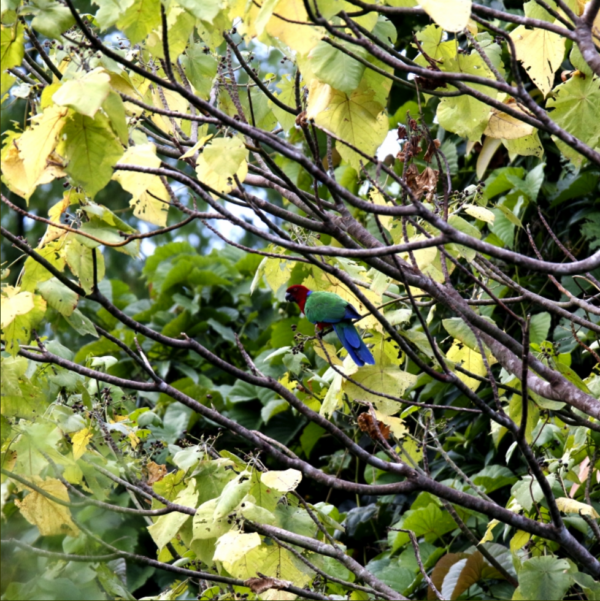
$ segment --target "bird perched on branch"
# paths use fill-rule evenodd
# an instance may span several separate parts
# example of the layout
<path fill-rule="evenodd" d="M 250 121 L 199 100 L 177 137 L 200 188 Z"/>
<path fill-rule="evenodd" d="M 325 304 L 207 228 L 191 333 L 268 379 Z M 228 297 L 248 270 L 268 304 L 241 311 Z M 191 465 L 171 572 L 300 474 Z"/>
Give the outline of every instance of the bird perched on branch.
<path fill-rule="evenodd" d="M 330 326 L 334 329 L 342 345 L 347 351 L 355 363 L 360 367 L 366 364 L 375 365 L 374 358 L 355 327 L 353 321 L 361 317 L 353 306 L 336 294 L 322 291 L 312 291 L 301 285 L 293 285 L 287 289 L 285 299 L 291 302 L 296 302 L 309 321 L 314 324 L 320 329 Z"/>

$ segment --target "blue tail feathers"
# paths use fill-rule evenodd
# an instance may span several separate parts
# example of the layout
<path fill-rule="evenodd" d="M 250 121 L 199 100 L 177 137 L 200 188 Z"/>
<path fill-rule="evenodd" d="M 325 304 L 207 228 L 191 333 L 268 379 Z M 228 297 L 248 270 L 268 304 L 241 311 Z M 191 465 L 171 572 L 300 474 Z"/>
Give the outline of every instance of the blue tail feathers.
<path fill-rule="evenodd" d="M 342 344 L 356 364 L 361 367 L 367 364 L 371 365 L 375 364 L 374 358 L 353 324 L 350 322 L 341 322 L 336 324 L 332 324 L 335 331 Z"/>

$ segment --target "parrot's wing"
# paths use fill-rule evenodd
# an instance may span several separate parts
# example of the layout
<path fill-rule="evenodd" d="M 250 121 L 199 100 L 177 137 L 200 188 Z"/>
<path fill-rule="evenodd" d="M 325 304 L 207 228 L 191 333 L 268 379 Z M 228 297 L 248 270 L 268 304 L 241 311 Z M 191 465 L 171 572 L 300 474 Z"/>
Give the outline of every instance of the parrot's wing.
<path fill-rule="evenodd" d="M 308 296 L 305 306 L 305 314 L 308 320 L 312 323 L 337 323 L 346 318 L 346 311 L 348 303 L 336 294 L 327 292 L 315 291 Z"/>

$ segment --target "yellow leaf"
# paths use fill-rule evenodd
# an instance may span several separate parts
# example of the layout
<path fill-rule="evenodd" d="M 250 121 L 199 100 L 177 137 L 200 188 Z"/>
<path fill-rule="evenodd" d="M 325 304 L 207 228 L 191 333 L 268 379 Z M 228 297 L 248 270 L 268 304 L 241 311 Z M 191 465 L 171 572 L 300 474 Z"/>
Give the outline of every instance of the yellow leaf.
<path fill-rule="evenodd" d="M 57 165 L 47 165 L 43 171 L 38 175 L 32 172 L 26 172 L 25 167 L 25 161 L 20 153 L 17 143 L 23 136 L 18 136 L 13 132 L 9 132 L 6 138 L 5 144 L 2 150 L 1 161 L 2 173 L 10 190 L 16 194 L 28 200 L 35 190 L 37 186 L 50 182 L 57 177 L 61 177 L 65 176 L 64 171 Z"/>
<path fill-rule="evenodd" d="M 291 592 L 279 590 L 272 587 L 260 595 L 261 601 L 293 601 L 298 598 L 296 594 Z"/>
<path fill-rule="evenodd" d="M 85 452 L 88 444 L 92 438 L 93 435 L 87 427 L 75 433 L 72 437 L 73 455 L 76 462 Z"/>
<path fill-rule="evenodd" d="M 136 449 L 140 441 L 139 437 L 138 437 L 133 430 L 128 433 L 128 437 L 130 441 L 131 445 L 133 449 Z"/>
<path fill-rule="evenodd" d="M 387 415 L 379 411 L 375 410 L 375 415 L 378 421 L 379 421 L 390 427 L 391 433 L 397 438 L 402 438 L 406 434 L 407 430 L 406 426 L 404 425 L 404 421 L 400 418 Z"/>
<path fill-rule="evenodd" d="M 2 290 L 2 295 L 0 298 L 0 321 L 2 329 L 6 328 L 17 316 L 26 314 L 34 309 L 34 298 L 32 292 L 21 292 L 19 287 L 6 286 Z"/>
<path fill-rule="evenodd" d="M 256 533 L 250 533 L 246 534 L 236 530 L 233 530 L 226 533 L 217 540 L 213 560 L 223 562 L 224 567 L 229 570 L 228 566 L 236 562 L 253 549 L 261 545 L 261 541 L 260 536 Z"/>
<path fill-rule="evenodd" d="M 314 27 L 310 22 L 304 6 L 303 0 L 281 0 L 275 5 L 274 15 L 272 15 L 266 25 L 265 30 L 268 35 L 278 39 L 297 52 L 301 55 L 307 55 L 320 40 L 322 33 L 321 28 Z M 279 17 L 302 23 L 307 23 L 306 26 L 299 24 L 292 24 L 285 21 Z"/>
<path fill-rule="evenodd" d="M 53 94 L 52 99 L 57 105 L 66 106 L 71 108 L 84 115 L 86 115 L 93 119 L 95 115 L 107 97 L 110 91 L 110 76 L 103 68 L 99 67 L 87 73 L 80 77 L 65 81 L 58 90 Z"/>
<path fill-rule="evenodd" d="M 419 464 L 423 458 L 423 451 L 422 447 L 418 447 L 416 442 L 411 438 L 407 438 L 402 441 L 401 446 L 397 447 L 396 451 L 404 462 L 413 467 Z"/>
<path fill-rule="evenodd" d="M 49 106 L 42 114 L 32 118 L 32 126 L 26 130 L 20 138 L 16 141 L 26 174 L 29 182 L 36 182 L 47 168 L 47 161 L 57 144 L 59 135 L 63 127 L 68 111 L 67 107 Z"/>
<path fill-rule="evenodd" d="M 438 252 L 436 246 L 415 250 L 412 253 L 419 268 L 422 272 L 435 261 Z M 409 238 L 409 242 L 416 242 L 427 239 L 425 235 L 417 235 Z M 400 257 L 406 261 L 410 261 L 409 252 L 400 253 Z"/>
<path fill-rule="evenodd" d="M 77 536 L 79 531 L 72 521 L 70 511 L 68 507 L 55 503 L 36 491 L 31 491 L 22 501 L 16 500 L 15 503 L 19 508 L 24 518 L 33 525 L 37 526 L 42 536 L 64 535 Z M 31 476 L 31 482 L 46 492 L 64 501 L 69 502 L 69 496 L 65 485 L 57 479 L 51 478 L 44 480 L 38 476 Z"/>
<path fill-rule="evenodd" d="M 468 26 L 471 10 L 471 0 L 420 0 L 419 3 L 431 18 L 441 27 L 446 31 L 455 32 L 459 32 Z"/>
<path fill-rule="evenodd" d="M 313 348 L 316 354 L 320 357 L 325 361 L 329 363 L 330 362 L 337 366 L 342 366 L 342 361 L 338 358 L 336 349 L 333 345 L 323 341 L 321 341 L 327 352 L 327 354 L 324 352 L 320 342 L 316 340 L 313 344 Z"/>
<path fill-rule="evenodd" d="M 512 538 L 510 542 L 510 548 L 512 553 L 514 553 L 523 547 L 530 540 L 531 536 L 530 534 L 524 531 L 519 530 Z"/>
<path fill-rule="evenodd" d="M 380 206 L 389 206 L 383 195 L 377 190 L 370 193 L 370 198 L 373 203 Z M 389 229 L 390 224 L 394 216 L 388 215 L 379 215 L 379 219 L 384 228 Z"/>
<path fill-rule="evenodd" d="M 230 192 L 235 186 L 234 174 L 243 182 L 248 172 L 247 158 L 248 152 L 242 140 L 237 138 L 217 138 L 205 147 L 198 159 L 196 171 L 200 180 L 205 184 L 218 191 L 224 193 Z"/>
<path fill-rule="evenodd" d="M 283 377 L 278 382 L 288 390 L 290 391 L 294 391 L 297 387 L 297 382 L 295 381 L 290 380 L 290 373 L 286 372 Z"/>
<path fill-rule="evenodd" d="M 181 159 L 192 157 L 200 149 L 213 137 L 213 134 L 208 135 L 204 135 L 209 127 L 205 124 L 199 128 L 198 136 L 198 142 L 193 146 L 186 151 L 180 158 Z"/>
<path fill-rule="evenodd" d="M 112 179 L 118 181 L 123 188 L 133 196 L 129 203 L 134 209 L 134 216 L 163 228 L 167 223 L 169 196 L 167 191 L 159 176 L 151 174 L 129 171 L 117 171 Z M 156 156 L 154 144 L 144 144 L 129 148 L 117 164 L 131 164 L 143 167 L 159 168 L 161 162 L 160 158 Z"/>
<path fill-rule="evenodd" d="M 342 403 L 342 388 L 343 378 L 340 374 L 336 373 L 335 374 L 323 401 L 320 411 L 320 414 L 329 418 Z"/>
<path fill-rule="evenodd" d="M 561 64 L 564 56 L 566 39 L 558 34 L 537 28 L 527 29 L 523 26 L 519 26 L 510 34 L 515 46 L 518 58 L 539 90 L 547 97 L 553 86 L 554 74 Z"/>
<path fill-rule="evenodd" d="M 508 140 L 506 139 L 502 140 L 503 145 L 506 147 L 510 154 L 511 162 L 513 159 L 513 155 L 530 156 L 536 156 L 540 158 L 543 156 L 544 152 L 543 146 L 541 144 L 537 129 L 532 134 L 524 137 L 513 140 Z"/>
<path fill-rule="evenodd" d="M 270 471 L 262 473 L 260 477 L 262 483 L 266 486 L 274 489 L 280 492 L 288 492 L 296 489 L 302 478 L 302 474 L 300 471 L 293 469 L 289 469 L 284 471 Z"/>
<path fill-rule="evenodd" d="M 495 219 L 495 214 L 490 210 L 480 206 L 476 205 L 467 204 L 462 207 L 465 212 L 469 215 L 475 218 L 487 222 L 485 223 L 493 224 Z"/>
<path fill-rule="evenodd" d="M 315 119 L 315 124 L 323 130 L 328 131 L 362 151 L 371 156 L 382 143 L 388 131 L 388 120 L 383 110 L 383 106 L 374 100 L 374 92 L 363 85 L 349 96 L 316 79 L 310 81 L 307 112 L 307 119 Z M 336 147 L 341 156 L 348 161 L 353 168 L 360 171 L 360 163 L 366 164 L 367 160 L 342 144 L 337 144 Z"/>
<path fill-rule="evenodd" d="M 600 516 L 596 510 L 591 506 L 587 504 L 579 502 L 569 498 L 563 497 L 556 498 L 556 504 L 559 510 L 565 513 L 583 514 L 595 519 L 599 519 Z"/>
<path fill-rule="evenodd" d="M 53 222 L 60 223 L 62 215 L 66 212 L 70 205 L 79 203 L 83 199 L 83 195 L 75 191 L 75 189 L 69 189 L 64 195 L 62 200 L 52 206 L 48 212 L 49 219 Z M 67 231 L 57 227 L 49 226 L 38 247 L 40 248 L 62 236 L 66 236 Z"/>
<path fill-rule="evenodd" d="M 266 261 L 264 268 L 263 275 L 265 281 L 269 286 L 273 292 L 276 292 L 281 286 L 289 281 L 294 264 L 293 262 L 280 259 L 270 258 Z"/>
<path fill-rule="evenodd" d="M 401 407 L 399 402 L 384 398 L 374 393 L 383 393 L 397 397 L 401 397 L 407 389 L 416 382 L 417 376 L 403 371 L 396 365 L 368 365 L 360 368 L 352 377 L 354 381 L 368 388 L 370 392 L 347 380 L 344 384 L 344 390 L 351 399 L 370 402 L 383 414 L 392 415 L 398 412 Z"/>
<path fill-rule="evenodd" d="M 455 339 L 453 344 L 446 355 L 449 361 L 461 364 L 463 368 L 479 376 L 487 376 L 486 369 L 481 354 L 472 350 L 468 347 Z M 471 390 L 476 391 L 481 384 L 481 382 L 458 371 L 457 377 L 466 384 Z"/>
<path fill-rule="evenodd" d="M 484 134 L 493 138 L 510 139 L 517 139 L 532 134 L 534 130 L 534 127 L 514 117 L 493 107 L 490 112 L 490 119 L 484 132 Z"/>
<path fill-rule="evenodd" d="M 152 104 L 159 109 L 166 110 L 175 111 L 186 114 L 188 113 L 189 105 L 188 101 L 181 95 L 173 91 L 163 88 L 160 94 L 156 88 L 153 88 L 151 92 Z M 182 119 L 175 119 L 155 114 L 150 118 L 160 129 L 173 135 L 177 135 L 173 122 L 185 132 L 189 126 L 189 121 L 182 123 Z"/>
<path fill-rule="evenodd" d="M 499 524 L 500 524 L 499 520 L 495 519 L 493 519 L 488 523 L 486 531 L 483 537 L 480 542 L 480 544 L 493 541 L 493 529 Z"/>

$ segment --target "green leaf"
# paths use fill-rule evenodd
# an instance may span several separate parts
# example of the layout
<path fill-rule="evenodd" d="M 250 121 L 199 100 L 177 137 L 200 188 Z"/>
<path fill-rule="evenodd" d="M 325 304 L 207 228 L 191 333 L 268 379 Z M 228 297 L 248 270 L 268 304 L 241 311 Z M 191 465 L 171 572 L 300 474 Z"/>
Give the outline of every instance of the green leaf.
<path fill-rule="evenodd" d="M 221 8 L 221 0 L 203 0 L 202 2 L 198 2 L 195 0 L 178 0 L 178 4 L 184 8 L 197 18 L 212 24 L 214 19 L 218 14 Z"/>
<path fill-rule="evenodd" d="M 127 10 L 133 4 L 134 0 L 92 0 L 99 8 L 95 16 L 95 18 L 103 31 L 115 25 L 125 10 Z"/>
<path fill-rule="evenodd" d="M 317 126 L 326 131 L 330 131 L 344 140 L 371 156 L 383 141 L 387 133 L 387 118 L 380 103 L 376 101 L 374 91 L 365 86 L 361 86 L 349 96 L 314 78 L 310 83 L 307 112 L 307 118 L 314 119 Z M 360 162 L 365 160 L 343 145 L 337 145 L 337 150 L 355 169 L 360 170 Z"/>
<path fill-rule="evenodd" d="M 124 104 L 121 98 L 117 93 L 110 91 L 109 94 L 103 104 L 102 107 L 108 116 L 113 130 L 117 135 L 122 144 L 126 146 L 128 143 L 129 133 L 126 118 L 126 114 Z"/>
<path fill-rule="evenodd" d="M 550 110 L 550 117 L 560 126 L 592 148 L 596 146 L 600 138 L 600 85 L 597 77 L 586 77 L 582 74 L 573 76 L 554 90 L 554 97 L 548 99 L 547 106 Z M 555 140 L 561 151 L 571 160 L 577 162 L 581 160 L 580 156 L 560 140 Z"/>
<path fill-rule="evenodd" d="M 1 367 L 2 371 L 1 390 L 2 397 L 1 410 L 3 416 L 30 419 L 35 418 L 36 414 L 41 415 L 46 407 L 45 396 L 41 388 L 30 380 L 26 375 L 29 362 L 21 357 L 8 357 L 2 359 Z"/>
<path fill-rule="evenodd" d="M 507 218 L 505 214 L 500 208 L 492 209 L 492 211 L 495 215 L 494 225 L 490 226 L 490 229 L 508 248 L 512 248 L 514 243 L 515 228 L 516 226 Z"/>
<path fill-rule="evenodd" d="M 589 77 L 593 77 L 594 75 L 592 70 L 589 64 L 584 60 L 580 50 L 578 46 L 574 44 L 570 53 L 569 59 L 574 68 Z"/>
<path fill-rule="evenodd" d="M 526 475 L 512 487 L 511 492 L 521 506 L 528 511 L 531 511 L 534 503 L 539 503 L 544 497 L 543 491 L 536 480 L 532 480 L 532 476 Z M 551 487 L 555 479 L 554 475 L 550 475 L 546 478 Z"/>
<path fill-rule="evenodd" d="M 66 261 L 72 273 L 79 278 L 80 284 L 88 294 L 91 293 L 94 283 L 94 268 L 93 253 L 96 252 L 96 278 L 98 283 L 104 278 L 105 270 L 104 259 L 102 253 L 94 249 L 91 249 L 82 244 L 71 234 L 72 238 L 69 240 L 65 255 Z"/>
<path fill-rule="evenodd" d="M 198 158 L 196 171 L 200 180 L 207 185 L 220 192 L 229 192 L 235 186 L 234 175 L 243 181 L 248 171 L 247 159 L 248 153 L 241 138 L 216 138 L 204 147 L 202 154 Z"/>
<path fill-rule="evenodd" d="M 397 560 L 386 558 L 388 559 L 373 560 L 368 563 L 366 569 L 381 581 L 399 593 L 404 593 L 411 585 L 415 579 L 415 574 L 407 568 L 398 566 Z"/>
<path fill-rule="evenodd" d="M 131 44 L 135 44 L 145 39 L 152 30 L 160 26 L 161 18 L 160 0 L 135 0 L 122 14 L 117 22 L 117 26 L 124 31 Z"/>
<path fill-rule="evenodd" d="M 31 23 L 32 27 L 45 36 L 52 39 L 59 39 L 62 34 L 74 25 L 75 21 L 68 7 L 62 6 L 53 0 L 35 0 L 36 9 L 33 10 L 35 16 Z"/>
<path fill-rule="evenodd" d="M 54 277 L 38 284 L 37 290 L 46 301 L 48 305 L 56 310 L 62 315 L 66 317 L 70 316 L 76 308 L 79 297 L 76 293 L 71 290 L 56 278 Z"/>
<path fill-rule="evenodd" d="M 486 179 L 484 191 L 486 197 L 490 199 L 502 193 L 512 189 L 514 185 L 513 180 L 508 177 L 513 175 L 520 179 L 525 178 L 525 169 L 518 167 L 505 167 L 492 172 L 490 176 Z"/>
<path fill-rule="evenodd" d="M 354 381 L 374 391 L 396 396 L 402 396 L 406 390 L 416 382 L 416 376 L 402 370 L 396 365 L 385 366 L 381 365 L 363 366 L 352 376 Z M 352 382 L 346 380 L 343 385 L 344 391 L 352 398 L 373 403 L 378 410 L 387 415 L 391 415 L 398 410 L 397 402 L 385 399 L 371 392 L 367 392 Z"/>
<path fill-rule="evenodd" d="M 295 94 L 295 87 L 293 79 L 289 75 L 285 74 L 277 84 L 280 92 L 275 95 L 279 100 L 288 106 L 294 108 L 296 103 Z M 292 114 L 280 108 L 269 100 L 269 104 L 273 113 L 283 129 L 287 132 L 295 125 L 295 116 Z"/>
<path fill-rule="evenodd" d="M 11 75 L 7 72 L 3 71 L 1 74 L 0 93 L 1 102 L 3 103 L 6 99 L 5 96 L 11 88 L 17 79 Z"/>
<path fill-rule="evenodd" d="M 594 250 L 600 246 L 600 213 L 593 213 L 588 215 L 584 223 L 581 228 L 581 233 L 588 241 L 590 250 Z"/>
<path fill-rule="evenodd" d="M 65 320 L 81 335 L 92 335 L 98 338 L 98 335 L 92 321 L 82 313 L 79 309 L 75 309 L 71 315 L 65 316 Z"/>
<path fill-rule="evenodd" d="M 548 555 L 532 558 L 525 562 L 519 574 L 519 587 L 524 599 L 533 601 L 542 600 L 561 600 L 573 582 L 571 566 L 566 559 L 559 559 L 553 556 Z"/>
<path fill-rule="evenodd" d="M 2 378 L 0 382 L 3 397 L 8 394 L 14 395 L 18 395 L 20 391 L 20 379 L 25 375 L 30 361 L 23 357 L 17 356 L 15 357 L 2 357 L 1 362 Z"/>
<path fill-rule="evenodd" d="M 28 257 L 24 265 L 24 272 L 21 281 L 21 289 L 25 291 L 34 291 L 38 284 L 53 277 L 49 271 L 34 259 L 32 257 Z M 62 251 L 63 243 L 60 241 L 54 241 L 41 248 L 35 249 L 37 253 L 60 271 L 63 271 L 65 266 L 65 257 Z"/>
<path fill-rule="evenodd" d="M 68 118 L 63 130 L 65 139 L 62 143 L 60 151 L 68 161 L 67 172 L 72 178 L 75 184 L 83 187 L 89 196 L 94 197 L 96 193 L 107 185 L 113 174 L 113 168 L 123 153 L 123 148 L 112 131 L 107 117 L 101 113 L 97 113 L 95 119 L 76 113 Z"/>
<path fill-rule="evenodd" d="M 199 506 L 193 518 L 193 538 L 200 540 L 213 539 L 221 536 L 233 528 L 228 522 L 228 517 L 216 519 L 214 516 L 215 509 L 219 499 L 215 498 L 207 501 Z"/>
<path fill-rule="evenodd" d="M 113 244 L 123 242 L 123 237 L 115 227 L 110 227 L 106 225 L 98 219 L 94 219 L 83 224 L 78 230 L 96 238 L 108 244 Z M 140 240 L 134 240 L 125 245 L 114 247 L 115 251 L 124 253 L 134 257 L 138 256 Z M 102 244 L 85 236 L 78 236 L 77 238 L 80 243 L 91 249 L 97 248 Z"/>
<path fill-rule="evenodd" d="M 24 28 L 21 23 L 17 23 L 14 27 L 6 27 L 1 24 L 0 37 L 0 58 L 3 71 L 21 64 L 24 56 Z"/>
<path fill-rule="evenodd" d="M 65 81 L 52 97 L 52 99 L 56 104 L 69 107 L 81 114 L 86 115 L 92 119 L 107 97 L 110 91 L 110 78 L 108 73 L 101 67 L 87 73 L 80 77 Z"/>
<path fill-rule="evenodd" d="M 479 347 L 476 336 L 462 318 L 450 318 L 442 320 L 442 324 L 447 332 L 474 351 L 479 352 Z"/>
<path fill-rule="evenodd" d="M 356 90 L 362 78 L 366 66 L 323 40 L 313 48 L 309 55 L 310 64 L 315 76 L 336 89 L 349 95 Z M 357 46 L 348 44 L 344 46 L 353 53 L 361 56 L 365 53 Z"/>
<path fill-rule="evenodd" d="M 431 503 L 426 506 L 404 512 L 402 519 L 392 527 L 399 528 L 413 531 L 417 537 L 424 537 L 426 541 L 430 543 L 447 533 L 457 528 L 457 526 L 452 517 L 446 511 L 442 511 L 435 503 Z M 388 535 L 388 541 L 394 551 L 409 543 L 410 540 L 408 534 L 401 532 L 395 532 L 391 529 Z"/>
<path fill-rule="evenodd" d="M 280 413 L 287 410 L 289 407 L 289 403 L 282 399 L 273 399 L 268 402 L 261 410 L 261 416 L 264 423 L 267 424 L 271 418 Z"/>
<path fill-rule="evenodd" d="M 538 132 L 534 131 L 532 134 L 516 139 L 503 139 L 502 142 L 511 155 L 512 160 L 512 155 L 533 156 L 540 158 L 544 155 L 544 150 Z"/>
<path fill-rule="evenodd" d="M 304 429 L 299 439 L 303 451 L 307 458 L 309 457 L 312 450 L 325 432 L 325 429 L 311 421 Z"/>
<path fill-rule="evenodd" d="M 526 192 L 532 201 L 536 201 L 540 189 L 545 177 L 545 170 L 546 166 L 545 163 L 541 163 L 528 172 L 525 181 L 525 186 Z"/>
<path fill-rule="evenodd" d="M 475 475 L 471 476 L 473 483 L 484 490 L 488 494 L 498 489 L 516 482 L 517 478 L 510 469 L 504 466 L 495 465 L 485 467 Z"/>
<path fill-rule="evenodd" d="M 158 517 L 154 524 L 147 528 L 155 543 L 160 550 L 176 536 L 182 526 L 191 516 L 187 514 L 178 512 L 174 512 Z M 198 496 L 196 489 L 196 481 L 191 479 L 184 490 L 183 490 L 171 501 L 177 504 L 195 509 Z"/>
<path fill-rule="evenodd" d="M 217 60 L 210 54 L 204 53 L 204 44 L 192 44 L 186 50 L 186 54 L 181 57 L 180 61 L 187 77 L 199 96 L 204 99 L 208 99 L 210 94 L 217 71 Z"/>
<path fill-rule="evenodd" d="M 598 601 L 600 598 L 600 583 L 596 582 L 592 577 L 587 574 L 579 572 L 572 573 L 573 580 L 580 586 L 581 586 L 588 600 L 593 601 L 591 600 Z"/>
<path fill-rule="evenodd" d="M 372 32 L 373 34 L 386 44 L 390 44 L 394 45 L 397 39 L 397 33 L 396 28 L 392 22 L 387 18 L 382 15 L 379 15 L 377 23 L 374 28 Z"/>
<path fill-rule="evenodd" d="M 20 292 L 21 295 L 31 295 L 26 310 L 20 309 L 17 305 L 16 310 L 11 310 L 11 318 L 8 322 L 7 315 L 7 305 L 5 302 L 6 297 L 3 293 L 2 300 L 2 329 L 6 346 L 6 350 L 14 357 L 17 353 L 21 344 L 27 344 L 30 339 L 32 330 L 37 327 L 45 315 L 46 307 L 46 301 L 40 296 L 31 294 L 27 292 Z M 20 295 L 16 295 L 10 301 L 19 304 L 23 302 Z"/>
<path fill-rule="evenodd" d="M 530 330 L 529 335 L 530 339 L 530 343 L 540 344 L 547 339 L 551 323 L 551 314 L 544 312 L 532 316 L 530 322 Z"/>
<path fill-rule="evenodd" d="M 487 125 L 490 114 L 490 106 L 468 95 L 464 94 L 458 97 L 442 98 L 437 110 L 437 116 L 442 127 L 472 141 L 479 141 Z M 468 74 L 486 77 L 493 79 L 493 75 L 481 57 L 477 54 L 466 55 L 457 53 L 454 58 L 444 60 L 444 71 L 468 73 Z M 468 84 L 468 87 L 481 92 L 495 99 L 497 95 L 496 91 L 477 84 Z"/>
<path fill-rule="evenodd" d="M 461 232 L 477 239 L 481 239 L 481 233 L 478 228 L 471 224 L 461 217 L 457 215 L 452 215 L 448 220 L 449 225 Z"/>
<path fill-rule="evenodd" d="M 114 570 L 114 566 L 109 567 L 110 564 L 100 563 L 95 569 L 98 579 L 104 590 L 114 598 L 123 599 L 130 601 L 135 601 L 136 598 L 127 590 L 127 586 L 121 579 L 118 573 Z M 120 561 L 125 562 L 124 558 L 119 560 Z"/>

